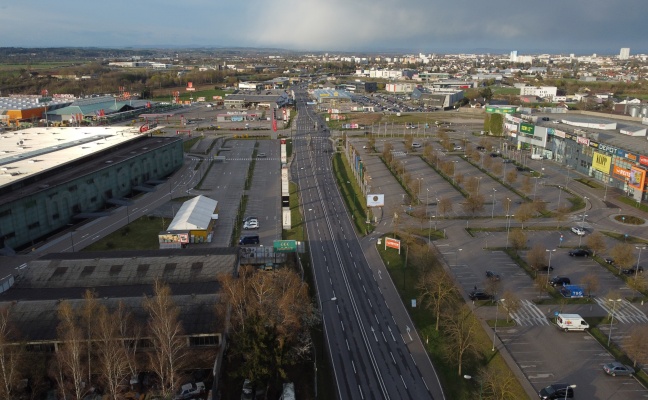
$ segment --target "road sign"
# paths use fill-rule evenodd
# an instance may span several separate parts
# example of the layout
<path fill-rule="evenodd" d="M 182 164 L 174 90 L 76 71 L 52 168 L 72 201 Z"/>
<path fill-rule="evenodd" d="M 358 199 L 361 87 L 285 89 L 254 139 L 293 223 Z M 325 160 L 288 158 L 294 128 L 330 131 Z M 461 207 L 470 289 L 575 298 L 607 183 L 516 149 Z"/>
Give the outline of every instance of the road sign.
<path fill-rule="evenodd" d="M 273 247 L 275 252 L 281 253 L 285 253 L 296 252 L 297 250 L 297 242 L 294 240 L 275 240 L 273 243 Z"/>

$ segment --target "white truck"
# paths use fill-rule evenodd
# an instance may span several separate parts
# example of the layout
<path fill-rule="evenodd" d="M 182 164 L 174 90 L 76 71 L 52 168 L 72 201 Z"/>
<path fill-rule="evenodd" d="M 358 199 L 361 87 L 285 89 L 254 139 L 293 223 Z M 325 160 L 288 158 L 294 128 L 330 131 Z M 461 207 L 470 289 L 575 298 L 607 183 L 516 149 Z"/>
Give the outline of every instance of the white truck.
<path fill-rule="evenodd" d="M 558 327 L 566 332 L 571 331 L 583 331 L 589 328 L 589 324 L 578 314 L 561 314 L 563 313 L 557 315 L 556 322 Z"/>

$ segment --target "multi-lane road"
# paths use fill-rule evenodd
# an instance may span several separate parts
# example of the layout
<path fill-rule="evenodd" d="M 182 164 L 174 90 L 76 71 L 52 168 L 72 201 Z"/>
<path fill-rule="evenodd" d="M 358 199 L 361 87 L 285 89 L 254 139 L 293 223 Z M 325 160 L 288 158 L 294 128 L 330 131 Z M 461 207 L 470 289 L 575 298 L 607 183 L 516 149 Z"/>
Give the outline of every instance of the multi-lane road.
<path fill-rule="evenodd" d="M 299 186 L 309 246 L 327 342 L 339 399 L 443 399 L 444 395 L 433 367 L 409 319 L 401 301 L 392 285 L 380 285 L 379 280 L 383 282 L 380 266 L 369 265 L 334 180 L 332 169 L 332 143 L 322 121 L 307 107 L 305 92 L 296 90 L 296 100 L 300 111 L 296 120 L 295 155 L 291 168 L 292 178 Z"/>

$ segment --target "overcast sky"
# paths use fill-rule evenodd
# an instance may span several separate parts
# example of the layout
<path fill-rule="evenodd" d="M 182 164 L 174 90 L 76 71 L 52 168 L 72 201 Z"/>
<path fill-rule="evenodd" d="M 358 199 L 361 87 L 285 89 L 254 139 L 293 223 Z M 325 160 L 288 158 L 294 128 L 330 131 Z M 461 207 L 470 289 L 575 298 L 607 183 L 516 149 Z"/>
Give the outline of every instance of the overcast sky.
<path fill-rule="evenodd" d="M 84 0 L 66 0 L 58 3 L 47 0 L 1 0 L 0 5 L 0 47 L 130 47 L 164 46 L 247 47 L 269 47 L 303 51 L 454 53 L 487 51 L 507 53 L 516 49 L 520 55 L 540 52 L 588 54 L 618 54 L 621 47 L 631 47 L 631 54 L 648 53 L 648 0 L 554 0 L 532 1 L 498 0 L 479 1 L 473 0 L 241 0 L 224 2 L 216 0 L 115 0 L 99 2 Z"/>

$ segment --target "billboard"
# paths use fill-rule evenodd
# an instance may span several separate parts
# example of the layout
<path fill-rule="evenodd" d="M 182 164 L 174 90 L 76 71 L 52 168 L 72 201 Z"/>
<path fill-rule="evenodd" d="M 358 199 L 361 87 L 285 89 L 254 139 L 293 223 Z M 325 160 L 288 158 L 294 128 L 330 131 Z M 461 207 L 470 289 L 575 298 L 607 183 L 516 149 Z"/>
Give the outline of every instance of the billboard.
<path fill-rule="evenodd" d="M 594 152 L 592 163 L 592 167 L 596 170 L 608 174 L 610 170 L 612 158 L 603 154 L 598 152 Z"/>
<path fill-rule="evenodd" d="M 368 194 L 367 197 L 367 207 L 380 207 L 384 206 L 384 194 Z"/>
<path fill-rule="evenodd" d="M 520 123 L 519 133 L 529 134 L 533 135 L 534 134 L 535 126 L 536 125 L 525 123 Z"/>
<path fill-rule="evenodd" d="M 613 169 L 613 175 L 614 175 L 623 179 L 629 179 L 630 175 L 630 170 L 625 169 L 614 164 Z"/>
<path fill-rule="evenodd" d="M 297 250 L 297 242 L 294 240 L 275 240 L 273 243 L 274 252 L 283 253 L 292 252 L 296 252 Z"/>
<path fill-rule="evenodd" d="M 398 249 L 400 255 L 400 249 L 401 245 L 400 244 L 400 240 L 392 238 L 386 237 L 385 240 L 385 249 L 388 247 L 396 249 Z"/>
<path fill-rule="evenodd" d="M 628 184 L 629 186 L 642 191 L 645 183 L 646 174 L 646 170 L 635 167 L 632 167 L 630 171 L 630 175 L 628 179 Z"/>

